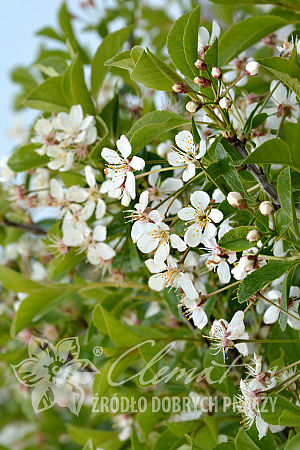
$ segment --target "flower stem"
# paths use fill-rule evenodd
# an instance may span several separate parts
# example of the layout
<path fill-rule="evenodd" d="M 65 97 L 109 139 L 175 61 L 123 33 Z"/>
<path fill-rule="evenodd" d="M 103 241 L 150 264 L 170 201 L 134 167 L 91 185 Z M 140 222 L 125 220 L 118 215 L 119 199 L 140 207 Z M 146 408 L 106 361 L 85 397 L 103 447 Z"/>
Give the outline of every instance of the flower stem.
<path fill-rule="evenodd" d="M 264 296 L 260 293 L 256 295 L 258 296 L 257 297 L 274 306 L 279 309 L 279 310 L 283 312 L 294 319 L 300 322 L 300 318 L 296 316 L 293 315 L 279 305 L 273 302 Z M 298 341 L 295 341 L 300 343 L 299 339 Z"/>
<path fill-rule="evenodd" d="M 174 166 L 170 166 L 168 167 L 162 168 L 145 172 L 136 176 L 135 175 L 135 179 L 138 179 L 151 174 L 156 173 L 162 172 L 164 171 L 168 171 L 172 170 L 185 168 L 185 166 L 180 166 L 172 167 Z"/>
<path fill-rule="evenodd" d="M 204 298 L 206 299 L 218 294 L 222 292 L 239 284 L 242 281 L 237 281 L 233 283 L 217 290 L 211 293 L 203 295 Z"/>

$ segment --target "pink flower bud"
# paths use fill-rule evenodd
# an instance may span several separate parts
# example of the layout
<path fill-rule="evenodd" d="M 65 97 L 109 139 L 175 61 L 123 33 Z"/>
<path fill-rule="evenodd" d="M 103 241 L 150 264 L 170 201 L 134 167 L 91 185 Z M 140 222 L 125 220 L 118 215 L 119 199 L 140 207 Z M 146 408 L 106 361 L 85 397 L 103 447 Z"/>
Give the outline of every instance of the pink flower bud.
<path fill-rule="evenodd" d="M 229 98 L 225 97 L 221 98 L 219 102 L 219 106 L 223 109 L 229 109 L 231 105 L 231 102 Z"/>
<path fill-rule="evenodd" d="M 244 197 L 242 193 L 236 192 L 230 192 L 227 196 L 227 200 L 230 205 L 241 210 L 246 208 L 247 205 Z"/>
<path fill-rule="evenodd" d="M 248 75 L 253 76 L 254 76 L 258 75 L 260 68 L 260 64 L 258 62 L 254 61 L 251 61 L 247 63 L 245 67 L 245 71 Z"/>
<path fill-rule="evenodd" d="M 172 90 L 177 93 L 186 93 L 187 91 L 187 87 L 181 83 L 177 83 L 172 86 Z"/>
<path fill-rule="evenodd" d="M 260 232 L 254 229 L 254 230 L 249 231 L 246 237 L 246 239 L 250 242 L 257 242 L 261 237 L 261 236 Z"/>
<path fill-rule="evenodd" d="M 211 74 L 215 79 L 220 80 L 222 77 L 222 71 L 221 69 L 217 67 L 213 67 L 211 71 Z"/>
<path fill-rule="evenodd" d="M 194 78 L 194 83 L 204 88 L 210 86 L 211 83 L 209 82 L 211 81 L 206 78 L 201 76 L 199 76 Z"/>
<path fill-rule="evenodd" d="M 186 110 L 191 113 L 194 113 L 197 112 L 200 108 L 201 110 L 202 104 L 200 103 L 192 101 L 189 101 L 186 105 Z"/>
<path fill-rule="evenodd" d="M 273 204 L 269 201 L 264 201 L 259 205 L 259 209 L 261 213 L 261 214 L 267 216 L 267 215 L 271 215 L 275 212 Z"/>
<path fill-rule="evenodd" d="M 203 71 L 207 70 L 207 66 L 206 64 L 203 60 L 199 59 L 194 63 L 194 64 L 197 69 L 198 67 L 198 69 Z"/>

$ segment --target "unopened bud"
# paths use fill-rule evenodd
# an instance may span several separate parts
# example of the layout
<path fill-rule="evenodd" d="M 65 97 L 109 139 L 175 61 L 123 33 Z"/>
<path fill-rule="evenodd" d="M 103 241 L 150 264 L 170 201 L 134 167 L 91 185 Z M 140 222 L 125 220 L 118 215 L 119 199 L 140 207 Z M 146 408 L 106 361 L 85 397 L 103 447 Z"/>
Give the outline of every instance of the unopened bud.
<path fill-rule="evenodd" d="M 180 83 L 177 83 L 172 86 L 172 90 L 177 93 L 187 93 L 187 88 L 184 84 Z"/>
<path fill-rule="evenodd" d="M 273 204 L 269 201 L 264 201 L 259 205 L 259 209 L 262 215 L 269 216 L 267 215 L 271 215 L 275 212 Z"/>
<path fill-rule="evenodd" d="M 247 205 L 246 202 L 246 201 L 242 193 L 236 192 L 230 192 L 227 196 L 227 200 L 229 204 L 235 208 L 241 209 L 245 209 Z"/>
<path fill-rule="evenodd" d="M 194 78 L 194 83 L 204 88 L 210 86 L 210 80 L 204 77 L 200 76 Z"/>
<path fill-rule="evenodd" d="M 203 71 L 207 70 L 207 66 L 206 64 L 203 60 L 199 59 L 194 63 L 194 64 L 197 69 L 198 67 L 198 69 Z"/>
<path fill-rule="evenodd" d="M 196 112 L 200 109 L 202 108 L 202 104 L 199 102 L 189 101 L 186 105 L 186 110 L 191 113 L 195 113 Z"/>
<path fill-rule="evenodd" d="M 219 106 L 223 109 L 229 109 L 231 105 L 231 100 L 229 98 L 225 97 L 221 98 L 219 102 Z"/>
<path fill-rule="evenodd" d="M 260 68 L 260 64 L 258 62 L 254 61 L 251 61 L 247 63 L 245 67 L 245 71 L 248 75 L 253 76 L 254 76 L 258 75 Z"/>
<path fill-rule="evenodd" d="M 222 77 L 222 71 L 221 69 L 217 67 L 213 67 L 211 71 L 211 74 L 215 79 L 220 80 Z"/>
<path fill-rule="evenodd" d="M 246 237 L 246 239 L 250 242 L 257 242 L 261 237 L 261 236 L 260 232 L 254 229 L 254 230 L 249 231 Z"/>

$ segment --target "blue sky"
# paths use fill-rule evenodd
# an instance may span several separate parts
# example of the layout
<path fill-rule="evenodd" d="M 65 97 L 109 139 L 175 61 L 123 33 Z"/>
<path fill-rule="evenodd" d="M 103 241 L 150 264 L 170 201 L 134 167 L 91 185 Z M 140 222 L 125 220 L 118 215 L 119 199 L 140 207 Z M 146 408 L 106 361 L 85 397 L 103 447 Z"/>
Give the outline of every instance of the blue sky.
<path fill-rule="evenodd" d="M 12 109 L 12 102 L 14 93 L 16 93 L 18 88 L 10 80 L 10 73 L 14 66 L 19 65 L 30 65 L 36 55 L 39 44 L 44 41 L 39 37 L 35 36 L 35 32 L 45 26 L 57 26 L 56 15 L 62 0 L 1 0 L 1 24 L 0 31 L 1 55 L 0 90 L 1 105 L 0 116 L 0 137 L 1 141 L 0 152 L 0 157 L 4 155 L 9 155 L 16 144 L 14 140 L 8 136 L 8 131 L 12 124 L 15 114 Z M 21 117 L 24 123 L 27 124 L 37 115 L 37 111 L 27 109 L 21 113 Z M 72 11 L 78 11 L 78 6 L 81 0 L 69 0 L 69 3 L 72 7 Z M 91 37 L 93 44 L 99 45 L 99 40 L 94 38 L 89 33 L 89 42 Z"/>
<path fill-rule="evenodd" d="M 9 154 L 16 143 L 6 135 L 12 123 L 14 115 L 11 104 L 13 96 L 17 89 L 10 80 L 10 73 L 13 67 L 17 65 L 27 65 L 31 63 L 37 51 L 39 40 L 34 34 L 36 30 L 46 25 L 54 25 L 56 12 L 62 0 L 10 0 L 6 1 L 2 1 L 1 12 L 1 23 L 0 32 L 2 69 L 0 75 L 0 95 L 1 99 L 0 122 L 0 135 L 1 141 L 0 154 L 1 156 Z M 32 113 L 22 114 L 25 123 L 29 121 Z"/>

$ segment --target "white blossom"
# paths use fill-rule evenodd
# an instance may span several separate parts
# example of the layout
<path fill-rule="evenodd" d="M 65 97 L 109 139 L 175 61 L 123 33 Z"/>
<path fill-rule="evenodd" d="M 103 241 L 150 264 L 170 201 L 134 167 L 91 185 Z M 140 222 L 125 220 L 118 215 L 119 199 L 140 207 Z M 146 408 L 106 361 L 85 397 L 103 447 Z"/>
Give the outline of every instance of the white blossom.
<path fill-rule="evenodd" d="M 154 252 L 154 261 L 158 264 L 163 263 L 167 258 L 170 252 L 170 246 L 175 249 L 181 252 L 185 251 L 187 247 L 185 243 L 177 234 L 171 233 L 168 225 L 162 222 L 156 223 L 149 223 L 145 224 L 145 232 L 140 235 L 137 240 L 137 245 L 140 251 L 144 253 L 150 253 Z"/>
<path fill-rule="evenodd" d="M 210 197 L 205 191 L 197 191 L 191 194 L 190 199 L 192 206 L 186 207 L 182 209 L 178 212 L 178 217 L 188 223 L 192 223 L 187 229 L 185 233 L 184 239 L 187 245 L 191 247 L 197 247 L 202 242 L 211 239 L 216 233 L 217 229 L 213 222 L 218 223 L 224 218 L 222 212 L 209 206 L 210 202 Z"/>
<path fill-rule="evenodd" d="M 173 258 L 168 258 L 167 264 L 163 263 L 157 264 L 154 259 L 149 259 L 145 261 L 145 263 L 148 269 L 153 275 L 149 279 L 148 283 L 150 288 L 154 290 L 159 292 L 166 288 L 172 288 L 176 289 L 181 288 L 187 297 L 192 300 L 198 299 L 198 294 L 189 275 L 184 271 L 184 267 L 179 267 Z"/>
<path fill-rule="evenodd" d="M 244 315 L 243 311 L 237 311 L 234 315 L 229 324 L 225 319 L 215 320 L 211 328 L 209 336 L 213 343 L 212 346 L 216 350 L 216 354 L 222 351 L 225 360 L 225 354 L 229 348 L 235 347 L 242 355 L 246 356 L 248 353 L 248 348 L 246 343 L 242 343 L 234 344 L 234 340 L 241 339 L 249 339 L 249 335 L 245 331 L 244 319 Z"/>
<path fill-rule="evenodd" d="M 300 288 L 293 285 L 290 290 L 290 295 L 291 299 L 288 304 L 287 310 L 291 315 L 287 316 L 287 322 L 290 327 L 300 331 L 300 318 L 298 312 L 298 308 L 300 300 L 292 300 L 294 298 L 292 297 L 299 298 Z M 265 312 L 263 318 L 264 323 L 268 324 L 272 324 L 278 321 L 280 313 L 280 309 L 276 305 L 280 306 L 281 300 L 281 292 L 275 289 L 268 292 L 265 296 L 275 304 L 270 306 L 269 306 Z M 296 318 L 290 317 L 295 316 Z"/>
<path fill-rule="evenodd" d="M 195 170 L 198 165 L 198 160 L 204 156 L 206 152 L 206 145 L 205 140 L 201 139 L 199 147 L 194 142 L 192 134 L 188 131 L 185 130 L 180 132 L 176 135 L 175 140 L 177 147 L 172 148 L 172 151 L 169 152 L 167 156 L 168 161 L 172 166 L 177 167 L 185 167 L 182 176 L 183 181 L 187 181 L 195 176 Z"/>
<path fill-rule="evenodd" d="M 120 154 L 116 151 L 108 148 L 103 148 L 101 154 L 102 156 L 108 164 L 108 169 L 106 170 L 106 174 L 109 180 L 104 187 L 102 184 L 102 192 L 110 193 L 111 191 L 116 190 L 112 194 L 113 197 L 121 198 L 123 194 L 122 203 L 125 207 L 129 205 L 131 199 L 135 199 L 136 195 L 135 182 L 133 171 L 138 170 L 143 170 L 145 163 L 142 158 L 135 156 L 132 158 L 128 158 L 131 154 L 132 150 L 130 143 L 125 135 L 122 135 L 116 144 Z"/>
<path fill-rule="evenodd" d="M 274 105 L 274 106 L 266 108 L 264 111 L 268 114 L 268 118 L 266 120 L 266 127 L 267 127 L 273 130 L 277 130 L 281 122 L 283 117 L 286 117 L 286 121 L 296 123 L 299 117 L 300 110 L 296 99 L 296 95 L 293 91 L 288 92 L 287 88 L 281 83 L 275 88 L 275 87 L 278 82 L 277 80 L 272 80 L 270 87 L 270 91 L 272 92 L 271 99 Z"/>
<path fill-rule="evenodd" d="M 200 54 L 204 52 L 213 42 L 216 37 L 219 37 L 220 33 L 220 28 L 218 24 L 215 20 L 213 20 L 212 25 L 212 29 L 211 36 L 208 31 L 205 27 L 200 27 L 198 33 L 198 51 Z"/>
<path fill-rule="evenodd" d="M 167 200 L 160 206 L 156 209 L 164 216 L 168 210 L 168 214 L 174 215 L 177 214 L 182 205 L 181 201 L 177 198 L 170 197 L 174 193 L 183 186 L 182 180 L 177 178 L 167 178 L 164 180 L 162 182 L 158 172 L 154 172 L 148 176 L 148 181 L 150 186 L 148 190 L 152 208 L 156 208 L 157 205 L 168 197 L 170 198 Z M 152 167 L 152 171 L 161 169 L 161 165 L 156 165 Z"/>

